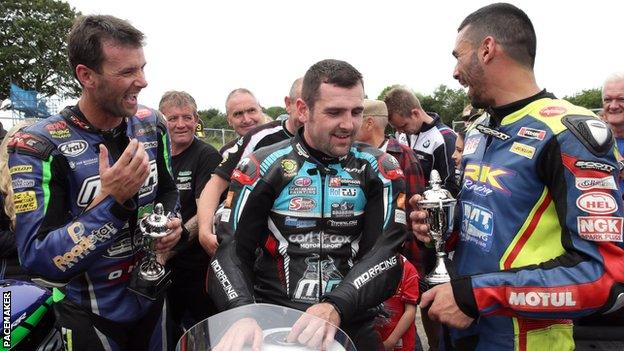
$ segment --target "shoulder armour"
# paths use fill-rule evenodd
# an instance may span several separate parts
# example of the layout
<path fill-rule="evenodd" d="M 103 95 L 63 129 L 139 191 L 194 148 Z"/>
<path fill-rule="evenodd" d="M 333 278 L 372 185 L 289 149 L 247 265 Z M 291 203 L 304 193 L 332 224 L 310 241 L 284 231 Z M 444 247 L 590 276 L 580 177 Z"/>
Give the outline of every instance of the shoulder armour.
<path fill-rule="evenodd" d="M 562 123 L 585 145 L 590 152 L 597 156 L 604 156 L 613 148 L 613 137 L 610 128 L 602 121 L 591 116 L 575 115 L 567 115 L 562 119 Z"/>
<path fill-rule="evenodd" d="M 54 144 L 50 141 L 42 136 L 25 131 L 20 130 L 11 137 L 8 143 L 8 152 L 11 153 L 13 152 L 33 156 L 43 160 L 49 159 L 48 158 L 55 148 Z"/>

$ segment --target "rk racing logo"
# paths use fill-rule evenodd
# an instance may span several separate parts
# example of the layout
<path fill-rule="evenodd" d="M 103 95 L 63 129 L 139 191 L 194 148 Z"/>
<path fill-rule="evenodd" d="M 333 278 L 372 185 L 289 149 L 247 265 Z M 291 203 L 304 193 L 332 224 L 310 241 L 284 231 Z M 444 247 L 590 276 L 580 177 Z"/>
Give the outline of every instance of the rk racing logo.
<path fill-rule="evenodd" d="M 481 165 L 470 163 L 466 165 L 465 170 L 463 188 L 467 190 L 472 191 L 481 196 L 488 196 L 494 191 L 496 191 L 509 196 L 511 195 L 510 191 L 506 188 L 502 181 L 502 179 L 514 177 L 515 172 L 503 168 L 495 167 L 485 164 Z"/>

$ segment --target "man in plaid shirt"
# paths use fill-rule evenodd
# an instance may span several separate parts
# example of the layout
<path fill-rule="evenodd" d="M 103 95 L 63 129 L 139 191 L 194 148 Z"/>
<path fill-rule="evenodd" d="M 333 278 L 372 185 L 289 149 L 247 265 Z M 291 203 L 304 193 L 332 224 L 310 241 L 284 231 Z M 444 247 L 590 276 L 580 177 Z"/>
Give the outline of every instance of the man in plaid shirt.
<path fill-rule="evenodd" d="M 425 187 L 425 179 L 422 168 L 413 150 L 406 145 L 402 144 L 397 140 L 384 134 L 385 129 L 388 124 L 388 113 L 386 105 L 383 101 L 364 99 L 363 123 L 360 129 L 356 136 L 356 140 L 369 144 L 378 148 L 396 158 L 405 176 L 406 194 L 408 200 L 414 194 L 422 194 Z M 409 235 L 403 246 L 403 254 L 417 269 L 420 276 L 424 276 L 422 259 L 419 254 L 420 251 L 413 235 Z M 405 203 L 407 213 L 411 213 L 412 209 L 410 203 Z M 408 228 L 411 232 L 411 225 L 408 221 Z"/>

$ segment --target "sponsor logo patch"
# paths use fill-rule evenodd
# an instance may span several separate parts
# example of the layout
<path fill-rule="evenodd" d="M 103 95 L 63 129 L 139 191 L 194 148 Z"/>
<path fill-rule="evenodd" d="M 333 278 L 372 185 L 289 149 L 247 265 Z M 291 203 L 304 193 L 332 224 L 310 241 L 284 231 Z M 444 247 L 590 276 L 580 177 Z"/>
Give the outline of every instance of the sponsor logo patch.
<path fill-rule="evenodd" d="M 367 271 L 362 274 L 356 278 L 353 282 L 354 287 L 359 290 L 362 286 L 366 284 L 377 276 L 381 273 L 388 270 L 396 265 L 398 261 L 396 256 L 393 256 L 388 259 L 376 264 Z"/>
<path fill-rule="evenodd" d="M 12 188 L 15 189 L 19 189 L 23 188 L 32 187 L 35 185 L 35 181 L 33 179 L 15 178 L 12 181 Z"/>
<path fill-rule="evenodd" d="M 358 190 L 355 188 L 329 188 L 329 194 L 330 196 L 339 197 L 356 197 L 357 195 Z"/>
<path fill-rule="evenodd" d="M 508 135 L 498 130 L 487 127 L 479 124 L 475 127 L 477 130 L 483 134 L 492 136 L 496 138 L 504 141 L 509 139 L 511 137 Z"/>
<path fill-rule="evenodd" d="M 616 201 L 610 194 L 598 192 L 591 192 L 580 195 L 577 199 L 576 204 L 578 208 L 589 213 L 596 214 L 607 214 L 615 212 L 618 208 Z"/>
<path fill-rule="evenodd" d="M 351 217 L 354 215 L 354 203 L 346 201 L 343 201 L 339 203 L 332 203 L 331 206 L 331 216 L 334 217 L 340 218 Z"/>
<path fill-rule="evenodd" d="M 514 142 L 509 150 L 511 152 L 529 159 L 533 159 L 535 152 L 536 148 L 522 143 L 516 142 Z"/>
<path fill-rule="evenodd" d="M 481 139 L 480 137 L 475 137 L 471 138 L 468 138 L 465 143 L 464 146 L 463 155 L 469 155 L 474 153 L 477 149 Z"/>
<path fill-rule="evenodd" d="M 38 206 L 37 201 L 36 195 L 34 191 L 28 191 L 24 192 L 18 192 L 14 194 L 14 202 L 15 212 L 18 213 L 30 212 L 36 210 Z"/>
<path fill-rule="evenodd" d="M 610 165 L 599 162 L 593 161 L 589 161 L 579 160 L 574 163 L 574 164 L 577 168 L 585 170 L 589 169 L 592 170 L 596 170 L 601 171 L 607 173 L 612 173 L 615 169 L 615 167 Z"/>
<path fill-rule="evenodd" d="M 143 142 L 144 149 L 147 150 L 155 148 L 157 148 L 158 144 L 158 142 L 156 141 L 150 141 L 148 142 Z"/>
<path fill-rule="evenodd" d="M 52 138 L 56 138 L 60 139 L 69 138 L 71 135 L 70 131 L 67 126 L 67 123 L 64 121 L 59 121 L 45 126 L 49 133 Z"/>
<path fill-rule="evenodd" d="M 552 117 L 565 114 L 568 110 L 563 107 L 557 106 L 548 106 L 550 107 L 546 107 L 539 111 L 539 114 L 543 117 Z"/>
<path fill-rule="evenodd" d="M 621 217 L 597 216 L 579 216 L 577 219 L 577 229 L 580 237 L 586 240 L 595 241 L 606 241 L 623 242 L 623 236 L 622 231 L 624 219 Z"/>
<path fill-rule="evenodd" d="M 135 115 L 135 116 L 141 120 L 151 115 L 152 114 L 151 110 L 147 109 L 139 109 Z"/>
<path fill-rule="evenodd" d="M 299 228 L 309 228 L 313 227 L 317 225 L 317 221 L 315 220 L 309 220 L 293 217 L 288 216 L 285 218 L 284 225 Z"/>
<path fill-rule="evenodd" d="M 295 186 L 306 187 L 306 186 L 310 186 L 312 183 L 312 179 L 308 177 L 297 177 L 299 178 L 295 178 L 294 182 L 293 182 Z"/>
<path fill-rule="evenodd" d="M 290 199 L 289 206 L 289 210 L 294 211 L 307 212 L 311 211 L 315 208 L 316 204 L 315 200 L 314 199 L 302 197 L 295 197 Z"/>
<path fill-rule="evenodd" d="M 74 157 L 78 156 L 82 154 L 86 151 L 88 147 L 88 143 L 83 140 L 74 140 L 76 141 L 71 141 L 63 143 L 58 146 L 58 150 L 64 155 L 70 157 Z"/>
<path fill-rule="evenodd" d="M 506 288 L 506 293 L 509 304 L 519 310 L 532 311 L 538 310 L 543 311 L 545 307 L 550 309 L 567 310 L 576 309 L 578 292 L 576 287 L 555 287 L 551 288 L 531 287 L 522 288 L 518 287 Z"/>
<path fill-rule="evenodd" d="M 296 175 L 297 173 L 298 167 L 296 161 L 290 159 L 286 159 L 281 161 L 281 165 L 284 177 L 292 177 Z"/>
<path fill-rule="evenodd" d="M 575 186 L 580 190 L 584 191 L 594 189 L 608 189 L 615 190 L 617 189 L 617 185 L 613 176 L 609 176 L 607 177 L 601 178 L 579 177 L 575 178 Z"/>
<path fill-rule="evenodd" d="M 406 223 L 406 215 L 405 211 L 401 210 L 396 210 L 395 213 L 395 221 L 396 223 L 405 225 Z"/>
<path fill-rule="evenodd" d="M 521 127 L 517 134 L 519 136 L 530 139 L 540 140 L 544 140 L 544 139 L 546 135 L 546 131 L 538 129 L 536 129 L 525 127 Z"/>
<path fill-rule="evenodd" d="M 464 241 L 475 244 L 485 252 L 489 252 L 493 241 L 492 239 L 493 229 L 493 212 L 486 208 L 467 202 L 462 203 L 463 208 L 463 212 L 461 236 L 461 240 Z"/>
<path fill-rule="evenodd" d="M 330 187 L 352 186 L 358 186 L 362 185 L 360 180 L 352 179 L 337 177 L 330 177 L 329 184 Z"/>
<path fill-rule="evenodd" d="M 21 173 L 28 173 L 32 172 L 33 168 L 33 166 L 29 165 L 18 165 L 14 166 L 9 169 L 9 172 L 12 176 L 12 174 Z"/>
<path fill-rule="evenodd" d="M 292 186 L 288 189 L 289 196 L 290 195 L 316 195 L 317 191 L 316 187 Z"/>
<path fill-rule="evenodd" d="M 510 191 L 504 186 L 502 179 L 511 179 L 515 174 L 514 172 L 506 169 L 488 165 L 481 165 L 470 163 L 466 165 L 464 176 L 463 188 L 467 190 L 472 191 L 481 196 L 486 196 L 490 194 L 494 191 L 500 192 L 506 195 L 511 195 Z"/>

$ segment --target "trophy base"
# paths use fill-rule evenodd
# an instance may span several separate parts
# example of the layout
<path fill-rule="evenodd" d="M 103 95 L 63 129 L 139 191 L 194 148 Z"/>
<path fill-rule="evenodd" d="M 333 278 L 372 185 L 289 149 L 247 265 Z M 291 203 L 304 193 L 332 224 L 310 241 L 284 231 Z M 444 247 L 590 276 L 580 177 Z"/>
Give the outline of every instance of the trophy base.
<path fill-rule="evenodd" d="M 161 297 L 172 282 L 170 276 L 170 271 L 166 270 L 164 274 L 159 278 L 155 280 L 146 280 L 141 277 L 141 273 L 140 269 L 135 269 L 132 274 L 132 277 L 128 289 L 133 292 L 144 297 L 154 301 Z"/>
<path fill-rule="evenodd" d="M 425 281 L 429 287 L 442 284 L 449 282 L 451 280 L 444 261 L 445 254 L 439 252 L 437 253 L 436 264 L 434 270 L 425 277 Z"/>

